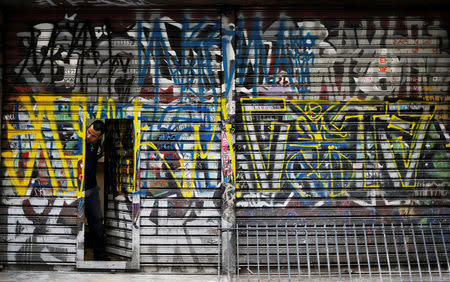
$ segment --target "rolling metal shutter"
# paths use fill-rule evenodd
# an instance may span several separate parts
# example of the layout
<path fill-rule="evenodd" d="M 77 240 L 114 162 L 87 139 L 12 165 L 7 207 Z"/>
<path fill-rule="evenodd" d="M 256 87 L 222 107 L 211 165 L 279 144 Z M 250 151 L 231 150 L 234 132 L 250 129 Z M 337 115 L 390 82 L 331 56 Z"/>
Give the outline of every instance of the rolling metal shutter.
<path fill-rule="evenodd" d="M 7 90 L 4 94 L 2 140 L 2 176 L 1 191 L 3 208 L 7 213 L 5 225 L 9 230 L 3 233 L 6 242 L 1 251 L 2 261 L 10 264 L 73 265 L 83 258 L 83 196 L 81 183 L 77 178 L 82 172 L 80 165 L 83 156 L 86 120 L 90 118 L 115 118 L 120 116 L 121 112 L 118 96 L 125 100 L 122 92 L 111 86 L 123 77 L 125 66 L 118 70 L 113 67 L 126 60 L 120 51 L 112 55 L 112 44 L 106 35 L 114 28 L 120 28 L 120 21 L 110 25 L 104 22 L 105 17 L 100 14 L 85 14 L 68 10 L 38 9 L 30 12 L 8 11 L 6 21 L 6 64 Z"/>
<path fill-rule="evenodd" d="M 380 237 L 381 224 L 393 224 L 399 233 L 401 224 L 442 224 L 447 235 L 449 228 L 449 207 L 448 188 L 450 184 L 448 116 L 449 97 L 448 92 L 450 63 L 448 33 L 448 20 L 436 14 L 417 13 L 403 16 L 390 15 L 385 12 L 291 10 L 279 11 L 244 9 L 237 12 L 236 27 L 236 134 L 237 190 L 236 217 L 242 231 L 238 231 L 241 265 L 259 266 L 259 258 L 265 262 L 265 247 L 280 247 L 283 258 L 282 266 L 286 267 L 286 245 L 295 253 L 295 242 L 286 240 L 289 232 L 293 241 L 293 227 L 299 226 L 309 232 L 309 243 L 315 249 L 311 263 L 325 267 L 330 254 L 334 268 L 339 262 L 334 246 L 334 231 L 339 230 L 340 244 L 344 244 L 344 225 L 355 225 L 370 233 L 370 254 L 372 263 L 377 262 L 378 246 L 371 236 L 377 230 Z M 445 261 L 447 250 L 441 236 L 438 247 L 441 261 Z M 301 237 L 300 248 L 305 254 L 308 238 Z M 359 233 L 360 247 L 366 237 Z M 408 243 L 412 245 L 412 237 L 407 237 Z M 406 264 L 404 253 L 400 262 Z M 391 239 L 388 246 L 395 248 Z M 258 254 L 258 236 L 261 249 Z M 255 227 L 262 228 L 258 234 Z"/>
<path fill-rule="evenodd" d="M 151 10 L 139 15 L 138 32 L 143 35 L 139 39 L 142 50 L 138 56 L 146 66 L 141 65 L 140 79 L 144 82 L 141 89 L 143 105 L 140 111 L 140 139 L 139 170 L 141 197 L 141 266 L 153 267 L 157 270 L 167 271 L 166 266 L 176 271 L 205 271 L 209 267 L 215 267 L 218 253 L 217 230 L 220 225 L 220 199 L 219 195 L 220 173 L 220 110 L 218 102 L 221 96 L 221 41 L 220 37 L 221 25 L 219 10 L 200 10 L 181 12 L 174 10 L 158 14 Z"/>
<path fill-rule="evenodd" d="M 3 98 L 2 127 L 1 131 L 2 161 L 1 171 L 2 239 L 0 255 L 2 263 L 23 265 L 28 264 L 62 265 L 75 263 L 78 226 L 78 202 L 75 196 L 78 188 L 77 173 L 77 163 L 83 152 L 82 129 L 83 106 L 87 98 L 76 94 L 69 100 L 59 89 L 46 89 L 47 85 L 56 87 L 56 82 L 62 78 L 61 73 L 56 74 L 57 65 L 54 59 L 50 60 L 52 22 L 48 23 L 54 15 L 49 12 L 40 22 L 35 22 L 35 29 L 28 25 L 21 14 L 12 15 L 6 12 L 5 59 L 7 81 Z"/>
<path fill-rule="evenodd" d="M 84 127 L 87 119 L 130 119 L 133 124 L 133 162 L 132 182 L 128 192 L 141 200 L 131 205 L 138 213 L 116 224 L 127 226 L 137 221 L 140 226 L 140 265 L 166 270 L 167 265 L 181 271 L 190 266 L 196 271 L 216 267 L 218 251 L 218 229 L 220 225 L 220 110 L 219 103 L 221 95 L 221 16 L 217 9 L 181 10 L 67 9 L 38 9 L 33 11 L 8 11 L 6 41 L 8 92 L 4 94 L 2 140 L 2 181 L 1 186 L 3 222 L 1 260 L 6 263 L 35 264 L 73 264 L 82 258 L 82 234 L 78 233 L 81 224 L 82 204 L 76 197 L 82 196 L 77 178 L 77 166 L 83 155 Z M 107 211 L 107 217 L 113 216 L 114 211 Z M 129 211 L 130 205 L 125 204 L 122 208 Z"/>
<path fill-rule="evenodd" d="M 133 139 L 134 133 L 132 120 L 128 119 L 122 119 L 118 120 L 106 120 L 105 149 L 105 188 L 107 196 L 104 205 L 104 223 L 106 238 L 105 247 L 108 254 L 121 260 L 132 259 L 133 255 L 133 224 L 138 227 L 137 222 L 132 222 L 133 214 L 137 212 L 137 207 L 133 212 L 133 194 L 129 191 L 133 191 L 133 178 L 134 162 L 133 147 L 134 149 Z M 140 217 L 134 217 L 136 220 Z"/>
<path fill-rule="evenodd" d="M 133 195 L 132 203 L 118 203 L 126 217 L 115 217 L 115 206 L 109 211 L 110 226 L 139 229 L 139 265 L 165 271 L 206 271 L 216 266 L 218 253 L 218 228 L 221 224 L 221 205 L 226 200 L 234 201 L 233 185 L 236 180 L 236 222 L 248 230 L 256 225 L 272 228 L 296 226 L 313 227 L 318 259 L 333 241 L 328 241 L 327 232 L 355 224 L 361 226 L 355 243 L 366 238 L 366 232 L 379 241 L 379 223 L 393 225 L 396 230 L 411 223 L 439 226 L 448 234 L 449 145 L 448 118 L 449 55 L 448 20 L 434 13 L 390 14 L 383 12 L 289 10 L 283 11 L 244 9 L 223 16 L 218 9 L 172 10 L 138 9 L 92 9 L 8 11 L 6 15 L 6 63 L 7 91 L 4 95 L 2 118 L 1 223 L 0 261 L 10 264 L 75 264 L 81 257 L 82 197 L 77 168 L 83 154 L 86 119 L 127 119 L 133 126 L 133 172 L 126 171 L 128 185 L 124 194 Z M 377 255 L 377 242 L 371 241 L 369 257 Z M 125 235 L 120 234 L 119 246 L 130 247 Z M 271 233 L 266 243 L 278 240 L 276 231 Z M 438 258 L 448 249 L 439 242 Z M 231 213 L 226 227 L 231 227 L 234 218 Z M 250 240 L 251 248 L 257 247 L 258 240 Z M 249 239 L 258 238 L 254 228 Z M 258 264 L 253 254 L 251 264 Z"/>

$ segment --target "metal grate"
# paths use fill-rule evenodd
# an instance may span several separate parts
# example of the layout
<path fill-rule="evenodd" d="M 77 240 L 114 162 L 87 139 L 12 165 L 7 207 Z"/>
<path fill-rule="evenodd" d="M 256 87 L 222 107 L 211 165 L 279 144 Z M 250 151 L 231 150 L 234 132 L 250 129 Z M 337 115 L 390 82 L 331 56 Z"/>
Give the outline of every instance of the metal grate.
<path fill-rule="evenodd" d="M 415 280 L 425 281 L 433 280 L 448 281 L 450 277 L 450 266 L 448 252 L 450 233 L 447 225 L 437 224 L 422 225 L 366 224 L 360 225 L 304 225 L 284 226 L 239 225 L 235 228 L 221 231 L 234 231 L 236 243 L 235 273 L 231 273 L 234 269 L 233 259 L 228 257 L 218 263 L 219 274 L 224 270 L 229 277 L 234 276 L 238 279 L 255 280 L 277 279 L 302 280 L 314 278 L 325 278 L 356 279 L 365 278 L 385 280 Z"/>

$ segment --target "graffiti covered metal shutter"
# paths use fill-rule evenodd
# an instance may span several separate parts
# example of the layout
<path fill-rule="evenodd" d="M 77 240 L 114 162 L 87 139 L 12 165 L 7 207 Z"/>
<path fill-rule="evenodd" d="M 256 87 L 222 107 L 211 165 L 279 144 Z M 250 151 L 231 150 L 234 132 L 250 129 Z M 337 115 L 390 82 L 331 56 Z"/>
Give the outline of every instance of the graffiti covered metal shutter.
<path fill-rule="evenodd" d="M 106 120 L 105 151 L 105 188 L 107 195 L 104 211 L 104 224 L 106 236 L 106 252 L 122 259 L 127 258 L 132 258 L 133 234 L 132 225 L 133 201 L 132 194 L 129 192 L 133 190 L 133 171 L 134 167 L 133 144 L 133 125 L 132 120 L 126 119 L 119 120 Z"/>
<path fill-rule="evenodd" d="M 172 266 L 185 271 L 189 269 L 203 269 L 208 266 L 215 266 L 217 255 L 217 229 L 220 225 L 220 197 L 218 197 L 220 178 L 219 168 L 220 154 L 220 115 L 218 102 L 221 95 L 221 41 L 220 37 L 221 23 L 219 10 L 203 10 L 181 13 L 174 10 L 159 14 L 152 11 L 142 14 L 142 41 L 143 49 L 141 60 L 145 62 L 148 55 L 149 62 L 147 78 L 141 91 L 144 101 L 141 111 L 140 123 L 141 135 L 140 166 L 139 170 L 141 195 L 141 266 L 155 266 L 159 271 L 164 266 Z"/>
<path fill-rule="evenodd" d="M 130 119 L 134 128 L 133 152 L 134 162 L 132 185 L 129 192 L 141 196 L 140 204 L 134 205 L 141 214 L 131 214 L 131 221 L 124 221 L 123 225 L 140 220 L 140 261 L 142 266 L 168 266 L 202 268 L 217 265 L 217 229 L 220 225 L 219 167 L 220 155 L 220 129 L 221 65 L 220 14 L 216 9 L 196 11 L 165 10 L 79 9 L 75 11 L 46 9 L 44 13 L 8 13 L 7 53 L 8 92 L 6 96 L 3 115 L 6 124 L 2 130 L 2 197 L 5 225 L 2 261 L 22 263 L 75 263 L 77 240 L 77 224 L 81 224 L 76 196 L 82 195 L 77 178 L 77 165 L 83 155 L 84 127 L 87 119 Z M 48 235 L 53 236 L 51 247 L 47 242 Z"/>
<path fill-rule="evenodd" d="M 77 165 L 82 153 L 82 113 L 86 98 L 75 94 L 71 100 L 62 97 L 62 93 L 57 90 L 52 94 L 41 86 L 45 84 L 56 84 L 55 66 L 46 61 L 44 56 L 35 56 L 49 45 L 51 31 L 50 24 L 42 24 L 34 30 L 30 30 L 24 22 L 23 15 L 13 16 L 8 13 L 6 39 L 6 60 L 8 85 L 4 94 L 3 111 L 3 123 L 1 139 L 2 153 L 1 185 L 2 225 L 1 261 L 13 264 L 74 264 L 76 259 L 76 248 L 78 201 L 74 196 L 78 191 Z M 37 36 L 38 30 L 42 32 L 41 37 Z M 47 17 L 52 17 L 50 12 Z"/>
<path fill-rule="evenodd" d="M 319 238 L 324 238 L 322 226 L 342 226 L 346 224 L 378 224 L 441 223 L 448 228 L 449 209 L 448 188 L 450 184 L 448 118 L 449 97 L 448 92 L 450 58 L 448 52 L 447 20 L 435 14 L 399 17 L 348 11 L 337 12 L 288 10 L 279 12 L 251 9 L 238 11 L 236 23 L 236 87 L 237 95 L 236 146 L 238 195 L 236 213 L 238 223 L 263 226 L 308 225 L 320 231 Z"/>
<path fill-rule="evenodd" d="M 236 217 L 239 224 L 319 226 L 355 224 L 370 227 L 380 223 L 393 224 L 394 229 L 403 224 L 440 224 L 448 231 L 449 142 L 448 123 L 449 47 L 448 22 L 438 15 L 389 16 L 348 11 L 337 12 L 292 10 L 279 12 L 246 8 L 224 16 L 216 9 L 189 10 L 101 9 L 48 10 L 7 13 L 6 56 L 8 85 L 3 105 L 1 193 L 3 231 L 0 258 L 7 263 L 74 264 L 78 254 L 81 205 L 76 197 L 82 196 L 77 167 L 83 155 L 86 119 L 126 119 L 133 124 L 133 173 L 127 172 L 127 193 L 140 197 L 140 201 L 119 206 L 124 211 L 135 210 L 118 226 L 140 228 L 140 265 L 159 269 L 169 266 L 176 270 L 203 270 L 217 263 L 218 245 L 216 227 L 220 227 L 221 179 L 228 214 L 224 220 L 229 228 L 234 222 L 233 206 L 236 194 Z M 121 236 L 120 244 L 127 244 L 126 235 Z"/>

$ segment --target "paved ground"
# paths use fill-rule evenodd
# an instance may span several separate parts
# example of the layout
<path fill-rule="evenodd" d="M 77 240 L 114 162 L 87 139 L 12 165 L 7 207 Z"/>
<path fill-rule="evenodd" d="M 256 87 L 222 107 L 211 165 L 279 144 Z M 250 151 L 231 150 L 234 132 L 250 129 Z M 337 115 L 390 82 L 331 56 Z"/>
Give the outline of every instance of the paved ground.
<path fill-rule="evenodd" d="M 114 273 L 108 272 L 90 272 L 68 271 L 7 271 L 3 270 L 0 274 L 0 281 L 25 281 L 29 282 L 48 281 L 62 281 L 69 282 L 74 281 L 81 282 L 123 282 L 123 281 L 162 282 L 170 281 L 177 282 L 202 281 L 212 281 L 216 282 L 221 280 L 226 281 L 222 279 L 218 279 L 217 275 L 173 275 L 169 274 L 165 275 L 157 275 L 145 273 L 130 273 L 118 272 Z"/>
<path fill-rule="evenodd" d="M 0 272 L 0 281 L 15 281 L 38 282 L 42 281 L 49 282 L 57 281 L 70 282 L 74 281 L 79 282 L 116 282 L 129 281 L 146 282 L 150 281 L 155 282 L 190 282 L 199 281 L 204 282 L 215 281 L 224 282 L 229 280 L 226 276 L 208 275 L 176 274 L 153 274 L 146 272 L 129 273 L 119 272 L 73 271 L 36 271 L 14 270 L 4 270 Z M 324 278 L 302 279 L 302 281 L 314 282 L 337 281 L 355 281 L 362 282 L 393 281 L 401 281 L 398 277 L 394 277 L 391 281 L 388 276 L 381 279 L 378 277 L 356 277 L 352 280 L 347 278 L 339 279 L 338 277 Z M 255 274 L 248 279 L 246 275 L 237 280 L 234 277 L 231 281 L 289 281 L 288 277 L 283 277 L 279 280 L 277 276 L 269 280 L 264 276 L 259 280 Z M 403 277 L 403 281 L 430 281 L 429 276 L 421 277 L 413 276 L 411 280 L 410 277 Z M 443 277 L 434 276 L 432 281 L 450 281 L 450 276 L 447 272 Z M 291 277 L 294 282 L 298 277 Z"/>

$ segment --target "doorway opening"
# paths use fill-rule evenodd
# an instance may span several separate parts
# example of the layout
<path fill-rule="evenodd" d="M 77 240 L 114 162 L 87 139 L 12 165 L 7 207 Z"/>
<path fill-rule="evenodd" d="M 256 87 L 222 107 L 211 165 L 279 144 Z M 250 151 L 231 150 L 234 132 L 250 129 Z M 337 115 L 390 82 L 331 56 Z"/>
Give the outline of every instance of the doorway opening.
<path fill-rule="evenodd" d="M 134 204 L 140 200 L 134 193 L 135 162 L 134 157 L 134 138 L 133 119 L 104 119 L 105 127 L 105 132 L 103 136 L 103 155 L 97 162 L 97 186 L 99 186 L 100 205 L 103 217 L 104 242 L 106 253 L 106 259 L 101 261 L 95 260 L 93 249 L 93 237 L 85 219 L 84 246 L 84 252 L 83 261 L 77 262 L 78 268 L 139 269 L 139 224 L 133 218 L 133 214 L 138 214 L 139 205 Z M 88 127 L 93 121 L 87 120 Z"/>

